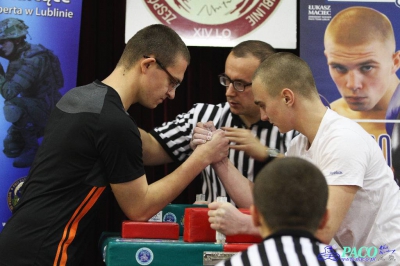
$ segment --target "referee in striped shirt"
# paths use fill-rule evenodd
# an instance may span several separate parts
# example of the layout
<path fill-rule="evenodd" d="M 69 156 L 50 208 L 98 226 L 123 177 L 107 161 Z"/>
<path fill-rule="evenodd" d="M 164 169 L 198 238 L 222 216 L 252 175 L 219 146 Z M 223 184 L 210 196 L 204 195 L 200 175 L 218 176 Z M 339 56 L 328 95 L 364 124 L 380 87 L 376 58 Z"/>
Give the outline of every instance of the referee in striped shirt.
<path fill-rule="evenodd" d="M 364 265 L 358 262 L 349 260 L 342 257 L 340 252 L 335 251 L 332 247 L 324 244 L 314 236 L 315 232 L 326 225 L 328 214 L 327 208 L 328 188 L 325 178 L 321 171 L 311 163 L 298 157 L 286 157 L 275 161 L 267 165 L 257 176 L 253 190 L 254 204 L 250 208 L 254 225 L 258 227 L 261 235 L 265 239 L 261 243 L 250 246 L 247 250 L 236 254 L 227 261 L 221 262 L 216 266 L 273 266 L 282 265 L 295 266 L 350 265 Z"/>
<path fill-rule="evenodd" d="M 261 121 L 259 107 L 254 104 L 251 79 L 259 64 L 276 51 L 269 44 L 261 41 L 251 40 L 242 42 L 232 49 L 226 60 L 225 72 L 218 77 L 222 86 L 226 87 L 226 94 L 227 102 L 215 105 L 202 103 L 195 104 L 192 109 L 186 113 L 178 115 L 175 120 L 166 123 L 148 133 L 141 129 L 141 134 L 143 149 L 143 160 L 145 165 L 158 165 L 177 161 L 182 162 L 190 156 L 195 145 L 191 145 L 192 133 L 197 124 L 212 121 L 217 128 L 222 128 L 226 130 L 226 136 L 231 140 L 231 147 L 229 158 L 242 175 L 254 182 L 254 177 L 266 164 L 272 160 L 270 155 L 277 149 L 282 153 L 286 152 L 286 148 L 293 136 L 292 132 L 281 134 L 276 127 L 267 121 Z M 205 200 L 211 202 L 216 200 L 217 196 L 227 196 L 228 200 L 232 202 L 212 167 L 208 166 L 202 173 L 202 193 L 206 196 Z"/>

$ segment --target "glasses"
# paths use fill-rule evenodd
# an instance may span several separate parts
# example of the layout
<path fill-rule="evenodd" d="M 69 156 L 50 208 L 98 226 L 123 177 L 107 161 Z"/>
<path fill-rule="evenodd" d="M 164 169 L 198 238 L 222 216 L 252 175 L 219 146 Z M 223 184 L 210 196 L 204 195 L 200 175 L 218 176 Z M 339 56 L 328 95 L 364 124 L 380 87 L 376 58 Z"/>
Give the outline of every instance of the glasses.
<path fill-rule="evenodd" d="M 232 83 L 235 90 L 241 92 L 242 92 L 246 89 L 244 88 L 253 84 L 251 83 L 246 83 L 242 81 L 236 80 L 232 80 L 225 74 L 222 74 L 218 75 L 221 86 L 222 85 L 226 87 L 230 87 L 228 86 Z"/>
<path fill-rule="evenodd" d="M 172 84 L 172 88 L 173 90 L 177 88 L 181 83 L 179 79 L 175 78 L 163 65 L 162 63 L 155 58 L 153 58 L 156 62 L 163 71 L 168 75 L 170 79 L 170 83 Z M 147 58 L 151 58 L 153 57 L 151 57 L 144 55 L 143 57 L 147 59 Z"/>

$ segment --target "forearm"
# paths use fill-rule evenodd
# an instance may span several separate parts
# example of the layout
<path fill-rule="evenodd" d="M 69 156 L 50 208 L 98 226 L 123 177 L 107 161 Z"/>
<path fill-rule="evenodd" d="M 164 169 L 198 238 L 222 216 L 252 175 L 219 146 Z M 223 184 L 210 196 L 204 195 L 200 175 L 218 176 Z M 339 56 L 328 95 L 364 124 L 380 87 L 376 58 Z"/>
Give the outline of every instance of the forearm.
<path fill-rule="evenodd" d="M 220 179 L 225 189 L 238 207 L 245 208 L 249 208 L 253 202 L 252 193 L 253 183 L 242 175 L 232 163 L 227 158 L 222 161 L 218 163 L 212 164 L 213 169 L 216 171 L 217 175 Z"/>
<path fill-rule="evenodd" d="M 229 141 L 224 135 L 224 131 L 217 131 L 213 136 L 212 140 L 203 145 L 198 146 L 190 157 L 173 172 L 165 177 L 149 185 L 145 175 L 132 181 L 118 184 L 111 184 L 112 189 L 121 208 L 129 219 L 141 221 L 147 220 L 178 196 L 184 189 L 205 167 L 214 162 L 218 162 L 227 157 L 229 149 Z"/>
<path fill-rule="evenodd" d="M 172 202 L 194 179 L 210 162 L 206 159 L 194 152 L 190 157 L 173 172 L 168 175 L 149 185 L 145 198 L 139 206 L 137 206 L 138 210 L 132 212 L 143 214 L 141 220 L 147 220 L 150 218 L 168 204 Z"/>
<path fill-rule="evenodd" d="M 173 161 L 172 159 L 163 148 L 159 142 L 149 133 L 139 128 L 139 129 L 141 136 L 142 143 L 143 157 L 143 161 L 144 165 L 159 165 L 169 163 Z"/>
<path fill-rule="evenodd" d="M 253 223 L 251 215 L 243 214 L 242 217 L 242 224 L 244 225 L 240 231 L 238 231 L 238 234 L 245 234 L 259 236 L 260 234 L 260 232 L 258 228 Z"/>

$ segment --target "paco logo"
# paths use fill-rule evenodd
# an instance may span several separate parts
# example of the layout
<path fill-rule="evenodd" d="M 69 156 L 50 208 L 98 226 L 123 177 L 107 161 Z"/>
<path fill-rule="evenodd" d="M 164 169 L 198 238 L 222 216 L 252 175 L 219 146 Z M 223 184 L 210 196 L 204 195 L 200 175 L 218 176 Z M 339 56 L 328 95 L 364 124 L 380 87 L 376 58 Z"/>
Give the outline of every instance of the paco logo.
<path fill-rule="evenodd" d="M 357 261 L 370 262 L 378 260 L 389 261 L 394 261 L 396 260 L 393 254 L 396 250 L 389 249 L 388 245 L 382 245 L 378 248 L 374 246 L 369 247 L 363 246 L 359 248 L 346 246 L 343 247 L 343 250 L 341 255 L 331 246 L 326 246 L 323 253 L 318 254 L 318 260 L 322 261 L 325 260 L 340 261 L 338 260 L 345 261 Z"/>
<path fill-rule="evenodd" d="M 358 251 L 356 247 L 350 248 L 352 247 L 345 246 L 343 249 L 342 255 L 340 256 L 344 257 L 363 258 L 364 258 L 367 256 L 370 258 L 375 258 L 377 255 L 379 251 L 377 247 L 367 247 L 363 246 L 358 249 Z"/>

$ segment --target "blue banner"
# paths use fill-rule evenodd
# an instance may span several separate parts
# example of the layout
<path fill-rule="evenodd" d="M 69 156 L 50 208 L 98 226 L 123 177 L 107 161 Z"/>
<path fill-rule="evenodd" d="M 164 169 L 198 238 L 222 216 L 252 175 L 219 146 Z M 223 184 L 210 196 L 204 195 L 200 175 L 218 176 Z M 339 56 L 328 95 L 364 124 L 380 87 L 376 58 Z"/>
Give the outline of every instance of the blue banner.
<path fill-rule="evenodd" d="M 0 102 L 0 225 L 0 232 L 9 218 L 20 195 L 19 189 L 28 173 L 37 149 L 41 142 L 48 116 L 58 100 L 66 91 L 76 86 L 77 74 L 82 0 L 27 0 L 23 1 L 11 0 L 2 0 L 0 6 L 0 89 L 1 93 Z"/>
<path fill-rule="evenodd" d="M 355 0 L 351 1 L 343 0 L 300 0 L 300 55 L 309 65 L 313 73 L 319 93 L 330 104 L 331 108 L 340 114 L 356 121 L 368 132 L 374 137 L 381 148 L 388 164 L 394 171 L 398 183 L 400 183 L 400 84 L 398 76 L 400 64 L 400 0 L 394 0 L 375 1 L 371 0 Z M 390 23 L 394 31 L 386 30 L 390 28 Z M 329 30 L 325 31 L 329 25 Z"/>

